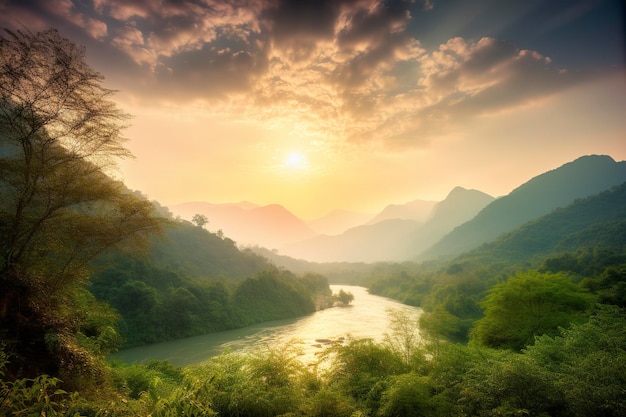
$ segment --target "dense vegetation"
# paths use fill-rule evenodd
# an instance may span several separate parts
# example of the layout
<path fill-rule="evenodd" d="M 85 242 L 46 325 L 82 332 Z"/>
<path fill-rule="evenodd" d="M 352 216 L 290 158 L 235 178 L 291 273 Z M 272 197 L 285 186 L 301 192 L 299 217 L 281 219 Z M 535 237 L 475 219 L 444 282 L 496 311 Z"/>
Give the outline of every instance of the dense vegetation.
<path fill-rule="evenodd" d="M 626 401 L 623 394 L 626 381 L 626 314 L 614 306 L 597 306 L 584 323 L 561 329 L 555 336 L 542 335 L 521 352 L 491 349 L 477 344 L 468 346 L 415 339 L 407 323 L 414 323 L 414 318 L 396 312 L 392 320 L 396 323 L 385 343 L 377 344 L 369 340 L 352 340 L 329 349 L 316 367 L 306 366 L 298 360 L 297 349 L 292 346 L 278 346 L 247 355 L 227 354 L 214 358 L 202 365 L 181 369 L 164 362 L 154 361 L 141 365 L 126 366 L 116 365 L 110 369 L 108 397 L 100 390 L 98 398 L 87 399 L 55 391 L 58 381 L 46 379 L 6 382 L 0 387 L 6 393 L 3 410 L 47 411 L 48 415 L 78 413 L 82 415 L 223 416 L 451 416 L 624 416 Z"/>
<path fill-rule="evenodd" d="M 106 249 L 131 241 L 135 247 L 140 246 L 146 235 L 158 229 L 162 221 L 153 216 L 153 206 L 127 190 L 120 182 L 112 180 L 106 173 L 119 157 L 128 156 L 121 134 L 122 124 L 128 116 L 119 110 L 110 99 L 111 91 L 101 87 L 102 77 L 84 63 L 84 51 L 51 30 L 34 35 L 28 32 L 7 33 L 8 37 L 0 37 L 0 193 L 0 332 L 4 351 L 12 353 L 11 362 L 6 371 L 9 376 L 30 375 L 43 371 L 77 381 L 99 377 L 98 357 L 93 352 L 105 353 L 112 331 L 108 307 L 96 303 L 92 308 L 83 284 L 89 275 L 87 267 L 91 260 Z"/>
<path fill-rule="evenodd" d="M 97 298 L 113 307 L 120 316 L 118 329 L 127 347 L 226 330 L 264 321 L 305 315 L 315 311 L 317 299 L 330 296 L 327 278 L 314 274 L 298 277 L 285 270 L 279 270 L 263 258 L 248 251 L 240 251 L 230 239 L 218 236 L 188 222 L 171 220 L 166 228 L 163 238 L 153 238 L 147 255 L 140 257 L 121 251 L 111 251 L 94 262 L 95 271 L 89 289 Z"/>
<path fill-rule="evenodd" d="M 454 259 L 430 264 L 382 264 L 366 268 L 359 264 L 355 277 L 370 272 L 370 289 L 425 308 L 418 337 L 418 318 L 391 311 L 391 325 L 383 343 L 355 339 L 331 346 L 312 367 L 299 362 L 296 346 L 276 346 L 251 354 L 226 353 L 198 366 L 182 369 L 157 360 L 134 366 L 107 362 L 105 357 L 122 343 L 121 332 L 129 343 L 144 343 L 310 312 L 315 308 L 314 294 L 328 295 L 328 281 L 321 275 L 298 276 L 270 266 L 255 254 L 239 252 L 230 240 L 190 224 L 155 216 L 155 206 L 108 177 L 105 169 L 115 157 L 126 154 L 119 135 L 121 115 L 107 99 L 110 92 L 99 87 L 101 77 L 84 64 L 83 52 L 53 30 L 37 34 L 19 32 L 0 39 L 0 156 L 0 217 L 1 282 L 0 305 L 0 415 L 167 416 L 583 416 L 625 416 L 626 410 L 626 234 L 624 230 L 626 185 L 576 203 L 529 224 L 489 245 Z M 154 240 L 145 234 L 162 228 L 169 240 Z M 144 258 L 128 253 L 143 242 Z M 351 294 L 339 293 L 341 302 L 350 302 Z"/>

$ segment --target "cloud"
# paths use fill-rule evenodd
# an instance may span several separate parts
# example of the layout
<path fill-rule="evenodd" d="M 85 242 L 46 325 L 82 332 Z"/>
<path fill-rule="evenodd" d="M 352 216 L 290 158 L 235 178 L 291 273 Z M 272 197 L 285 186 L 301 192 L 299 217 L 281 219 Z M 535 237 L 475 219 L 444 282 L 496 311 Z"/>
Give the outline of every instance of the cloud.
<path fill-rule="evenodd" d="M 430 13 L 434 6 L 431 1 L 375 0 L 166 0 L 159 2 L 148 0 L 95 0 L 91 3 L 56 0 L 47 3 L 31 0 L 27 9 L 16 0 L 10 0 L 1 6 L 6 12 L 35 21 L 65 22 L 82 28 L 92 38 L 130 58 L 133 68 L 121 65 L 105 69 L 118 80 L 125 80 L 125 91 L 152 102 L 162 101 L 184 103 L 203 101 L 208 111 L 229 112 L 233 117 L 253 119 L 269 125 L 285 124 L 295 126 L 320 140 L 343 141 L 358 144 L 375 141 L 392 146 L 425 146 L 437 135 L 454 128 L 464 119 L 494 114 L 543 100 L 581 81 L 581 77 L 555 67 L 549 58 L 536 51 L 518 49 L 515 45 L 489 37 L 473 40 L 456 36 L 433 48 L 426 49 L 410 28 L 415 14 Z"/>
<path fill-rule="evenodd" d="M 240 40 L 247 41 L 250 33 L 259 29 L 254 20 L 255 16 L 247 7 L 245 2 L 232 2 L 208 1 L 204 4 L 191 1 L 165 1 L 157 3 L 149 0 L 137 1 L 132 3 L 120 0 L 97 0 L 94 5 L 97 12 L 102 15 L 114 20 L 116 24 L 133 28 L 142 32 L 145 45 L 153 51 L 154 59 L 151 68 L 157 68 L 160 59 L 173 57 L 175 55 L 192 51 L 206 50 L 205 45 L 239 36 Z M 114 37 L 111 42 L 122 44 L 118 39 Z"/>
<path fill-rule="evenodd" d="M 24 0 L 22 1 L 3 1 L 0 5 L 0 23 L 3 27 L 12 28 L 22 28 L 22 24 L 32 31 L 44 30 L 52 26 L 58 26 L 64 23 L 80 28 L 91 38 L 101 40 L 107 36 L 107 27 L 106 23 L 83 12 L 70 0 Z"/>
<path fill-rule="evenodd" d="M 267 35 L 271 40 L 275 49 L 284 55 L 288 56 L 290 60 L 299 61 L 310 58 L 316 50 L 319 42 L 330 41 L 334 38 L 335 23 L 341 12 L 341 2 L 332 0 L 308 1 L 299 2 L 288 0 L 280 0 L 262 12 L 260 17 L 265 27 Z"/>
<path fill-rule="evenodd" d="M 89 16 L 79 11 L 71 0 L 51 0 L 40 3 L 50 13 L 65 19 L 77 26 L 84 29 L 92 38 L 101 40 L 107 36 L 107 26 L 105 22 Z"/>
<path fill-rule="evenodd" d="M 411 38 L 405 31 L 410 15 L 409 11 L 398 7 L 392 8 L 387 8 L 384 3 L 379 3 L 369 9 L 359 9 L 346 17 L 344 25 L 338 32 L 336 41 L 339 54 L 350 57 L 339 65 L 334 74 L 335 80 L 341 88 L 349 89 L 363 84 L 370 80 L 379 68 L 393 66 L 396 56 L 396 51 L 404 49 L 411 42 Z"/>
<path fill-rule="evenodd" d="M 429 109 L 451 114 L 468 116 L 487 114 L 525 105 L 534 100 L 539 100 L 580 82 L 582 77 L 554 67 L 550 59 L 535 51 L 520 50 L 508 43 L 490 38 L 483 38 L 476 42 L 455 38 L 422 59 L 424 75 L 419 82 L 429 94 L 432 103 Z"/>

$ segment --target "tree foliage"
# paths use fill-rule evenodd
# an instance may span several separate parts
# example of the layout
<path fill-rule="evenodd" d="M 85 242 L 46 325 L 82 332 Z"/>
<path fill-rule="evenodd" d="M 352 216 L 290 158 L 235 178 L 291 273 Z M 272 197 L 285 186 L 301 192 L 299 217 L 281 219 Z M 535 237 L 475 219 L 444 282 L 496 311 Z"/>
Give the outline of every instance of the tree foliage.
<path fill-rule="evenodd" d="M 343 305 L 346 306 L 350 304 L 354 299 L 354 295 L 352 293 L 345 291 L 341 288 L 339 292 L 336 296 L 337 300 Z"/>
<path fill-rule="evenodd" d="M 556 335 L 559 328 L 584 320 L 586 311 L 596 298 L 561 274 L 540 273 L 534 270 L 524 273 L 520 273 L 493 287 L 482 304 L 485 310 L 485 316 L 477 322 L 473 334 L 476 339 L 487 346 L 519 350 L 532 343 L 535 337 L 545 334 Z"/>
<path fill-rule="evenodd" d="M 0 285 L 3 289 L 0 299 L 0 318 L 6 339 L 13 341 L 9 348 L 34 370 L 45 369 L 55 374 L 59 361 L 50 357 L 64 358 L 64 367 L 69 369 L 86 357 L 75 344 L 74 332 L 81 325 L 68 305 L 73 305 L 80 287 L 88 277 L 87 264 L 99 253 L 132 237 L 139 237 L 158 228 L 160 222 L 151 216 L 152 204 L 136 196 L 106 174 L 118 158 L 129 156 L 121 133 L 128 116 L 117 108 L 110 98 L 113 92 L 101 86 L 102 76 L 85 64 L 84 51 L 52 30 L 34 34 L 24 30 L 6 33 L 0 39 L 0 195 L 3 203 L 0 209 Z"/>
<path fill-rule="evenodd" d="M 139 258 L 120 252 L 110 252 L 95 261 L 97 272 L 93 275 L 90 289 L 97 299 L 110 304 L 120 315 L 119 329 L 128 347 L 227 330 L 267 320 L 295 317 L 315 312 L 315 299 L 328 297 L 330 290 L 327 279 L 321 275 L 309 274 L 301 277 L 277 269 L 258 256 L 248 252 L 241 252 L 230 242 L 188 223 L 172 222 L 166 230 L 167 240 L 153 240 L 147 257 Z M 205 275 L 197 275 L 206 262 L 211 263 L 204 269 Z"/>
<path fill-rule="evenodd" d="M 193 223 L 198 227 L 202 228 L 209 223 L 208 219 L 205 215 L 201 214 L 195 214 L 192 218 L 192 223 Z"/>

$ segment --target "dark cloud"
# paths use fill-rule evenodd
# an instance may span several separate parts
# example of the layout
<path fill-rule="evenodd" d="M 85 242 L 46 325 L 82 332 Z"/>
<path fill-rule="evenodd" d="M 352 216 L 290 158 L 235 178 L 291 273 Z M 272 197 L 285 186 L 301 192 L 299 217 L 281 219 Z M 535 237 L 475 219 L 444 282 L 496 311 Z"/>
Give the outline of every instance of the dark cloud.
<path fill-rule="evenodd" d="M 279 0 L 274 6 L 267 9 L 261 14 L 261 19 L 265 21 L 275 42 L 279 46 L 292 44 L 293 40 L 306 40 L 315 41 L 321 39 L 333 39 L 335 26 L 341 10 L 341 2 L 334 0 L 307 0 L 303 1 Z"/>
<path fill-rule="evenodd" d="M 332 130 L 339 137 L 407 144 L 427 142 L 427 138 L 465 118 L 506 110 L 544 99 L 580 82 L 582 77 L 560 69 L 538 51 L 521 49 L 517 43 L 503 41 L 494 36 L 446 36 L 441 45 L 420 41 L 415 21 L 423 23 L 428 16 L 441 16 L 451 3 L 392 0 L 148 0 L 94 0 L 90 2 L 66 0 L 6 0 L 0 4 L 0 22 L 10 27 L 18 20 L 37 31 L 50 25 L 87 47 L 89 59 L 124 91 L 154 102 L 160 99 L 184 103 L 199 99 L 209 103 L 222 103 L 221 99 L 228 98 L 232 106 L 260 119 L 289 118 L 297 123 L 310 124 L 310 128 Z M 494 0 L 484 0 L 471 17 L 455 15 L 455 21 L 470 20 L 463 28 L 473 28 L 480 17 L 506 7 Z M 543 18 L 544 33 L 557 32 L 570 22 L 578 22 L 591 7 L 568 9 L 569 17 L 563 22 Z M 525 13 L 536 9 L 528 5 Z"/>
<path fill-rule="evenodd" d="M 412 17 L 404 2 L 386 3 L 381 2 L 374 7 L 367 8 L 359 7 L 346 13 L 344 26 L 337 34 L 336 42 L 340 52 L 351 57 L 338 66 L 334 73 L 333 80 L 343 89 L 349 89 L 362 85 L 382 66 L 391 66 L 396 62 L 395 55 L 397 50 L 406 47 L 411 41 L 411 37 L 405 31 L 407 23 Z"/>
<path fill-rule="evenodd" d="M 383 44 L 391 35 L 403 32 L 411 15 L 407 7 L 402 7 L 406 4 L 401 2 L 391 3 L 381 3 L 372 8 L 365 8 L 359 7 L 347 16 L 345 26 L 337 33 L 337 43 L 342 50 L 357 48 L 363 44 L 376 48 Z"/>
<path fill-rule="evenodd" d="M 162 65 L 156 76 L 160 90 L 158 94 L 164 94 L 171 98 L 182 100 L 188 97 L 211 97 L 219 99 L 225 97 L 230 93 L 236 93 L 250 91 L 256 76 L 267 71 L 267 65 L 266 52 L 260 50 L 253 53 L 247 51 L 227 48 L 221 49 L 211 48 L 207 51 L 203 49 L 195 51 L 183 52 L 171 58 L 162 59 Z"/>

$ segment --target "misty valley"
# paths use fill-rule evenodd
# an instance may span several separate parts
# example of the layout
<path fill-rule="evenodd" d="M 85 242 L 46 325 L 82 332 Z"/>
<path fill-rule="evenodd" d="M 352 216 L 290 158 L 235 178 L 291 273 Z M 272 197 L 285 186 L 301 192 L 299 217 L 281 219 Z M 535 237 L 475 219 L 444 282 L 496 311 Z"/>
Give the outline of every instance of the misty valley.
<path fill-rule="evenodd" d="M 368 214 L 340 210 L 308 223 L 278 204 L 191 202 L 167 206 L 124 184 L 111 169 L 120 157 L 129 156 L 121 131 L 129 117 L 111 101 L 112 90 L 102 87 L 102 77 L 85 63 L 85 51 L 52 30 L 35 33 L 24 30 L 4 34 L 0 44 L 0 245 L 0 415 L 15 416 L 391 416 L 626 416 L 626 163 L 605 155 L 584 155 L 524 181 L 507 195 L 493 196 L 478 190 L 454 187 L 442 201 L 417 199 Z M 291 163 L 303 165 L 302 157 L 294 153 Z"/>

